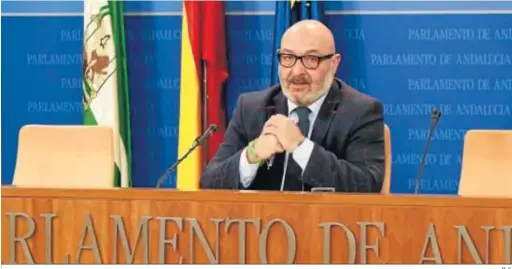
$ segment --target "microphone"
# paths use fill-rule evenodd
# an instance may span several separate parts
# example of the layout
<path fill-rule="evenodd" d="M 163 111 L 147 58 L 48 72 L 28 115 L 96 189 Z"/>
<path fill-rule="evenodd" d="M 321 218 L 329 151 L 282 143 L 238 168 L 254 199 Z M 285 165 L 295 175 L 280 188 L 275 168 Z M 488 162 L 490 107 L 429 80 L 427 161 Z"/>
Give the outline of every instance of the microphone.
<path fill-rule="evenodd" d="M 167 179 L 168 175 L 173 171 L 174 171 L 179 164 L 188 157 L 189 154 L 193 152 L 196 148 L 206 141 L 212 134 L 216 132 L 217 128 L 216 124 L 211 124 L 206 130 L 203 134 L 195 139 L 191 147 L 187 152 L 162 174 L 158 180 L 157 183 L 156 187 L 159 188 L 162 182 Z"/>
<path fill-rule="evenodd" d="M 419 193 L 419 189 L 422 177 L 423 169 L 425 164 L 425 160 L 428 150 L 430 143 L 432 139 L 433 132 L 439 120 L 441 115 L 441 111 L 437 108 L 435 108 L 432 113 L 431 116 L 431 122 L 429 130 L 429 135 L 428 135 L 426 144 L 422 157 L 419 167 L 415 185 L 415 189 L 414 193 L 417 194 Z"/>
<path fill-rule="evenodd" d="M 289 158 L 291 158 L 291 154 L 290 154 L 287 152 L 285 152 L 285 160 L 282 177 L 281 182 L 280 191 L 283 192 L 286 179 L 286 174 L 288 167 Z M 298 116 L 294 113 L 295 114 L 290 115 L 290 119 L 296 124 L 298 124 L 299 120 Z M 273 155 L 271 160 L 273 161 L 274 157 Z"/>

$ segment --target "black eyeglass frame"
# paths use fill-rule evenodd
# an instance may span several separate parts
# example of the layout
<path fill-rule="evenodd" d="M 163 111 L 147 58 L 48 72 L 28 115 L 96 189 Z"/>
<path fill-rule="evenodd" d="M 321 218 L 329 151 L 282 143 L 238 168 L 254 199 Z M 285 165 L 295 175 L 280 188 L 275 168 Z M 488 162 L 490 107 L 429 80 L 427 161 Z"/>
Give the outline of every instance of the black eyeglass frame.
<path fill-rule="evenodd" d="M 278 50 L 276 54 L 279 64 L 287 68 L 292 68 L 297 62 L 297 60 L 300 60 L 302 64 L 305 68 L 310 70 L 314 70 L 318 68 L 322 61 L 332 58 L 336 53 L 329 54 L 321 56 L 313 55 L 308 55 L 298 56 L 293 54 L 287 53 L 282 53 Z M 318 59 L 318 61 L 316 67 L 309 67 L 305 65 L 303 59 L 305 57 L 314 57 Z M 281 56 L 284 56 L 290 56 L 294 57 L 294 63 L 289 66 L 283 65 L 281 62 Z"/>

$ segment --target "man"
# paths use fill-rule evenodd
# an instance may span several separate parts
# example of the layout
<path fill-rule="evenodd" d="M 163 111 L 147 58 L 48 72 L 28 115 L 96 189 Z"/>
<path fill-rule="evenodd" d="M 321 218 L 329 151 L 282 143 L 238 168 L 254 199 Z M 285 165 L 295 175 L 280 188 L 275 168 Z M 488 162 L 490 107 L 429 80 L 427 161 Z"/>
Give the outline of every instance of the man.
<path fill-rule="evenodd" d="M 319 21 L 304 20 L 295 24 L 286 31 L 282 38 L 278 56 L 280 63 L 279 72 L 280 84 L 263 91 L 242 94 L 239 98 L 223 142 L 202 176 L 200 184 L 201 188 L 216 189 L 231 189 L 308 191 L 315 187 L 324 187 L 333 188 L 339 192 L 379 192 L 382 185 L 384 165 L 384 143 L 383 108 L 380 102 L 351 88 L 334 77 L 340 61 L 340 55 L 335 53 L 334 37 L 329 29 Z"/>

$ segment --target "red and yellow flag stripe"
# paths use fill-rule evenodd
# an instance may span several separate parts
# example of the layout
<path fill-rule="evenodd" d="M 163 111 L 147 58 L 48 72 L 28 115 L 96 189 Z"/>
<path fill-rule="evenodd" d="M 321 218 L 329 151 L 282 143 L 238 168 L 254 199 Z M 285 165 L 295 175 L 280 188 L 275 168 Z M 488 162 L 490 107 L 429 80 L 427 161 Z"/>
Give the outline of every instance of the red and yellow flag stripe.
<path fill-rule="evenodd" d="M 200 78 L 200 5 L 200 1 L 183 1 L 181 60 L 181 85 L 180 100 L 179 123 L 178 157 L 182 157 L 192 145 L 195 138 L 201 135 L 202 117 Z M 199 179 L 202 172 L 202 150 L 198 148 L 182 162 L 177 170 L 177 189 L 188 191 L 197 190 L 199 187 Z"/>

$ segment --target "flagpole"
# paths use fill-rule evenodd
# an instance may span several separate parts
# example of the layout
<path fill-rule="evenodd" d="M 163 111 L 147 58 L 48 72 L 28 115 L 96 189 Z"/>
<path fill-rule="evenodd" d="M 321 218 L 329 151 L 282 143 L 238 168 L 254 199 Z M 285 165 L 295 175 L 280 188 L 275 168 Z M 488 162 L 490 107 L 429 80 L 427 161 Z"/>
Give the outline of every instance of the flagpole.
<path fill-rule="evenodd" d="M 207 129 L 209 124 L 208 119 L 208 98 L 207 79 L 208 81 L 207 74 L 207 70 L 206 61 L 202 59 L 201 60 L 201 64 L 202 92 L 203 101 L 202 99 L 203 107 L 202 105 L 203 109 L 202 108 L 203 113 L 202 126 L 203 131 Z M 203 146 L 203 168 L 207 166 L 209 160 L 208 159 L 208 140 L 205 140 Z"/>

